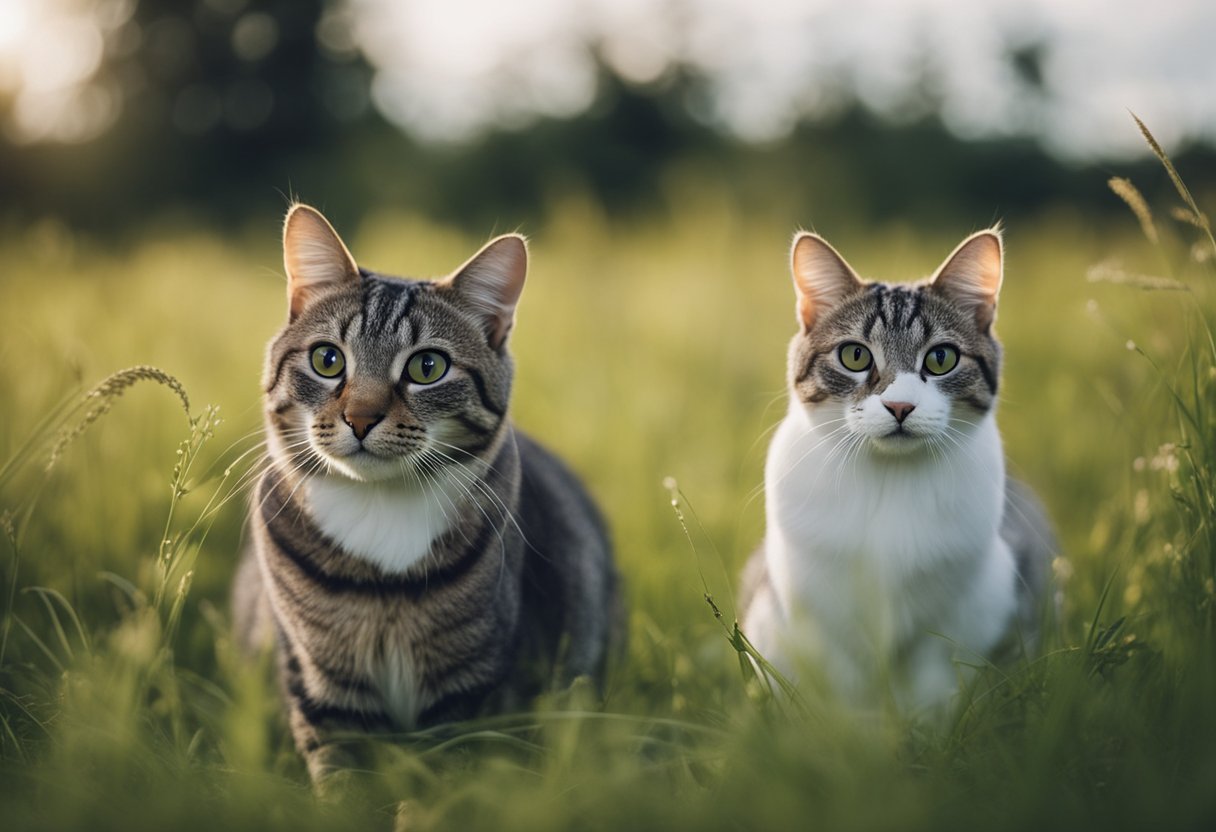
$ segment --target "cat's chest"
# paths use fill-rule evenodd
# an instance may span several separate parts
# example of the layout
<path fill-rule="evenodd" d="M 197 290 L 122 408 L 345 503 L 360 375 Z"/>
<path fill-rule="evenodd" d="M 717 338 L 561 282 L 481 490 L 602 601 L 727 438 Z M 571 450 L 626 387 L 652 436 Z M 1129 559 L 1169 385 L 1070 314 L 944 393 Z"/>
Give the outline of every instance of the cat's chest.
<path fill-rule="evenodd" d="M 390 631 L 370 654 L 365 658 L 368 677 L 372 686 L 377 692 L 385 710 L 400 727 L 412 728 L 422 705 L 423 682 L 408 636 L 396 639 Z"/>
<path fill-rule="evenodd" d="M 308 481 L 306 499 L 311 518 L 320 530 L 349 554 L 372 563 L 388 574 L 401 574 L 420 561 L 429 553 L 432 543 L 452 527 L 457 499 L 450 486 L 436 483 L 427 488 L 415 488 L 404 485 L 356 482 L 334 477 L 316 477 Z"/>
<path fill-rule="evenodd" d="M 797 568 L 819 572 L 869 570 L 879 577 L 891 579 L 984 554 L 999 526 L 1004 486 L 1004 472 L 999 439 L 992 425 L 991 436 L 980 436 L 968 447 L 939 452 L 926 459 L 887 459 L 855 453 L 852 458 L 818 448 L 808 453 L 803 448 L 817 445 L 816 438 L 793 429 L 780 430 L 771 450 L 768 476 L 770 525 L 790 549 Z"/>
<path fill-rule="evenodd" d="M 372 603 L 349 603 L 343 610 L 330 609 L 324 625 L 307 623 L 295 629 L 299 640 L 293 649 L 312 660 L 304 664 L 312 688 L 323 697 L 333 695 L 335 678 L 358 681 L 359 690 L 355 703 L 357 707 L 389 715 L 397 726 L 406 729 L 413 727 L 428 688 L 425 664 L 418 661 L 422 633 L 407 616 L 390 604 L 379 601 Z M 320 666 L 340 669 L 321 672 Z"/>

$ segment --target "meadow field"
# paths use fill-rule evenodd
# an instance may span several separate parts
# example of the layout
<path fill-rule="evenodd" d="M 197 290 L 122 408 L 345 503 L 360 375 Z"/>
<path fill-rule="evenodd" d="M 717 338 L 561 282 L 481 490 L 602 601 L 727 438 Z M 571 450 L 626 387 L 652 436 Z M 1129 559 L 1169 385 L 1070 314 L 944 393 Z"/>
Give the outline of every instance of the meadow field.
<path fill-rule="evenodd" d="M 839 829 L 1212 828 L 1216 818 L 1216 542 L 1212 489 L 1216 482 L 1216 359 L 1211 235 L 1157 205 L 1149 235 L 1135 216 L 1098 225 L 1066 206 L 1006 227 L 1006 274 L 997 327 L 1006 351 L 999 418 L 1011 471 L 1041 493 L 1060 535 L 1054 575 L 1061 611 L 1037 660 L 983 669 L 946 726 L 911 725 L 890 714 L 857 715 L 811 697 L 803 714 L 786 714 L 745 681 L 728 635 L 737 572 L 763 532 L 762 470 L 768 431 L 784 414 L 785 345 L 795 328 L 786 246 L 797 224 L 814 225 L 867 277 L 908 281 L 928 274 L 972 227 L 917 227 L 916 218 L 872 228 L 833 223 L 832 217 L 742 216 L 720 192 L 673 185 L 668 208 L 634 221 L 605 216 L 591 201 L 567 196 L 542 227 L 528 227 L 533 261 L 513 337 L 515 422 L 563 454 L 586 480 L 609 517 L 627 590 L 630 642 L 601 702 L 578 688 L 537 704 L 535 712 L 437 729 L 384 745 L 368 792 L 328 802 L 313 798 L 282 721 L 269 672 L 239 662 L 228 638 L 227 590 L 242 540 L 248 477 L 258 461 L 262 348 L 286 314 L 276 216 L 242 236 L 220 236 L 205 228 L 152 230 L 122 242 L 76 236 L 55 223 L 7 231 L 0 243 L 0 589 L 0 828 L 17 829 L 700 829 Z M 403 210 L 340 229 L 361 264 L 390 274 L 444 275 L 484 241 Z M 663 481 L 678 481 L 687 537 Z M 159 368 L 119 376 L 84 398 L 106 376 L 140 364 Z"/>

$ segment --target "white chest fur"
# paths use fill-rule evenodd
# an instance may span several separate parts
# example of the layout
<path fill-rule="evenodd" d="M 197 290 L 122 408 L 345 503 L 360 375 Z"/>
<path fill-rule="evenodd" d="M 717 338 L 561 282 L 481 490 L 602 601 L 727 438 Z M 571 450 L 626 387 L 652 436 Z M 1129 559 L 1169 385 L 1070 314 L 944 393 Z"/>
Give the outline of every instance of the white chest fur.
<path fill-rule="evenodd" d="M 955 683 L 951 655 L 984 653 L 1002 636 L 1014 606 L 1014 559 L 999 537 L 1005 482 L 1002 450 L 994 419 L 989 413 L 966 438 L 944 442 L 931 453 L 892 457 L 836 447 L 839 435 L 811 423 L 805 411 L 795 406 L 780 427 L 770 447 L 766 472 L 767 506 L 766 560 L 780 609 L 754 616 L 754 626 L 782 632 L 757 632 L 754 640 L 792 672 L 797 658 L 819 661 L 834 686 L 853 695 L 872 685 L 874 675 L 887 672 L 895 655 L 906 657 L 911 698 L 920 703 L 941 698 Z"/>
<path fill-rule="evenodd" d="M 391 574 L 403 573 L 426 556 L 433 541 L 448 530 L 455 510 L 456 494 L 442 484 L 435 484 L 425 489 L 394 483 L 365 483 L 334 476 L 311 478 L 307 484 L 307 500 L 312 518 L 321 530 L 351 555 L 365 559 Z"/>

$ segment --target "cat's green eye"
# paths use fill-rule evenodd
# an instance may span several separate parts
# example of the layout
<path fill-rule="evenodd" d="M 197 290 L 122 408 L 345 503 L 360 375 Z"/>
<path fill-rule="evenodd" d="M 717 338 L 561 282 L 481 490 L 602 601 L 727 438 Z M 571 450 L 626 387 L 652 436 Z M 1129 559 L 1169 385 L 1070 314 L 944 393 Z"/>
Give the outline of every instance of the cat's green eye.
<path fill-rule="evenodd" d="M 941 344 L 930 349 L 924 360 L 924 367 L 927 372 L 933 375 L 943 375 L 951 371 L 958 365 L 959 353 L 955 347 L 947 344 Z"/>
<path fill-rule="evenodd" d="M 342 351 L 332 344 L 320 344 L 313 348 L 311 355 L 311 366 L 317 374 L 326 378 L 335 378 L 341 375 L 345 369 L 345 359 Z"/>
<path fill-rule="evenodd" d="M 873 361 L 872 355 L 869 349 L 863 345 L 852 341 L 841 346 L 839 350 L 839 358 L 845 368 L 854 372 L 861 372 L 869 369 Z"/>
<path fill-rule="evenodd" d="M 445 375 L 449 367 L 449 361 L 443 353 L 426 349 L 416 354 L 409 359 L 406 370 L 408 377 L 412 382 L 425 385 L 434 383 Z"/>

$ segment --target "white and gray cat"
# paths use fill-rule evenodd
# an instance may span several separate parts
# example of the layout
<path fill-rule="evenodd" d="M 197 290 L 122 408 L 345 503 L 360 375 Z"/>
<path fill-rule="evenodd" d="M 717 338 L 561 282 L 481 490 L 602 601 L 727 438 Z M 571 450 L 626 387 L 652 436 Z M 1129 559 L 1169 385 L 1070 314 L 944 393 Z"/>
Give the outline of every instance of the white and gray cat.
<path fill-rule="evenodd" d="M 605 523 L 576 476 L 555 457 L 513 426 L 507 414 L 514 366 L 506 345 L 528 266 L 526 245 L 518 234 L 496 238 L 443 281 L 407 280 L 361 270 L 324 216 L 299 204 L 288 213 L 283 237 L 290 315 L 268 348 L 265 377 L 265 425 L 271 461 L 258 482 L 250 513 L 253 538 L 234 583 L 234 616 L 239 640 L 252 651 L 272 633 L 295 742 L 316 781 L 349 759 L 335 738 L 343 733 L 397 731 L 459 719 L 537 691 L 555 674 L 559 683 L 584 674 L 599 678 L 621 624 L 615 571 Z"/>
<path fill-rule="evenodd" d="M 1002 352 L 992 330 L 1003 273 L 1003 245 L 1000 231 L 992 228 L 966 238 L 929 280 L 910 286 L 864 281 L 824 239 L 807 232 L 795 237 L 791 259 L 800 329 L 790 344 L 788 366 L 790 406 L 770 445 L 765 473 L 767 530 L 764 542 L 744 570 L 743 630 L 764 656 L 791 677 L 818 673 L 831 692 L 853 703 L 874 705 L 891 697 L 905 711 L 945 704 L 957 689 L 964 667 L 984 662 L 1007 639 L 1034 640 L 1053 544 L 1044 512 L 1030 492 L 1007 477 L 995 413 Z"/>

